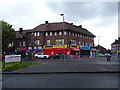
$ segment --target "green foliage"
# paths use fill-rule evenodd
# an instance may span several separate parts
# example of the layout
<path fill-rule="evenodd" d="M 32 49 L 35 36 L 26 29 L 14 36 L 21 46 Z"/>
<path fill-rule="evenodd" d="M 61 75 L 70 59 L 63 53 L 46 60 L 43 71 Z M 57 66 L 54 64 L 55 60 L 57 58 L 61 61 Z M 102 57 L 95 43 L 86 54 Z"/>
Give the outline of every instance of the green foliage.
<path fill-rule="evenodd" d="M 14 28 L 12 28 L 12 25 L 11 25 L 6 22 L 5 23 L 2 19 L 2 21 L 0 21 L 0 32 L 1 30 L 3 31 L 1 32 L 0 33 L 1 34 L 2 32 L 2 44 L 2 48 L 4 48 L 8 47 L 9 43 L 12 43 L 15 39 L 15 34 L 16 36 Z"/>
<path fill-rule="evenodd" d="M 17 70 L 30 66 L 38 64 L 42 64 L 40 63 L 35 63 L 29 62 L 25 62 L 19 63 L 21 62 L 10 62 L 5 64 L 5 69 L 4 67 L 3 71 L 13 71 Z"/>

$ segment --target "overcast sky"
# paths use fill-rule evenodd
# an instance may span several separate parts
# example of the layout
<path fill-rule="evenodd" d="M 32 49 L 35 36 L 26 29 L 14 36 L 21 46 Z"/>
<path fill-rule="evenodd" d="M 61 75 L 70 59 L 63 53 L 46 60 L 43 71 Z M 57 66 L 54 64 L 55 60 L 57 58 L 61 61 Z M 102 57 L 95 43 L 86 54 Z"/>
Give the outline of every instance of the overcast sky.
<path fill-rule="evenodd" d="M 98 45 L 98 36 L 100 36 L 99 40 L 99 44 L 104 47 L 108 49 L 112 48 L 111 47 L 111 43 L 113 43 L 118 37 L 118 3 L 116 0 L 112 0 L 112 3 L 110 0 L 106 2 L 100 2 L 97 0 L 93 0 L 93 2 L 83 2 L 80 0 L 72 0 L 66 1 L 64 0 L 64 2 L 60 0 L 56 0 L 57 2 L 50 0 L 0 0 L 0 19 L 5 21 L 13 25 L 13 27 L 17 30 L 21 27 L 23 27 L 25 29 L 31 29 L 39 25 L 44 23 L 45 21 L 49 21 L 50 23 L 55 22 L 62 22 L 62 18 L 59 14 L 64 13 L 66 22 L 72 23 L 75 25 L 82 25 L 84 29 L 85 28 L 91 32 L 95 35 L 96 35 L 95 41 L 95 45 Z"/>

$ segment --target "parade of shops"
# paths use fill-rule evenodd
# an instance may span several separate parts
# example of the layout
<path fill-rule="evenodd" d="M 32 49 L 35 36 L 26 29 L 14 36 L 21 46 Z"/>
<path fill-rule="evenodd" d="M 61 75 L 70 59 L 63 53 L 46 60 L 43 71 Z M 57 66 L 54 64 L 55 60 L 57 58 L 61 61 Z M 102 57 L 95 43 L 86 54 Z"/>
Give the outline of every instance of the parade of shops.
<path fill-rule="evenodd" d="M 32 29 L 27 30 L 23 30 L 23 28 L 21 28 L 17 31 L 16 32 L 16 40 L 14 42 L 15 52 L 18 53 L 24 53 L 24 54 L 29 51 L 30 51 L 34 54 L 35 53 L 42 52 L 47 55 L 53 55 L 57 53 L 65 53 L 67 55 L 73 55 L 77 57 L 80 57 L 78 56 L 82 55 L 86 56 L 95 55 L 94 52 L 96 52 L 96 49 L 94 47 L 94 39 L 95 35 L 91 33 L 91 32 L 84 28 L 81 25 L 77 26 L 72 24 L 74 23 L 62 22 L 50 23 L 47 21 L 46 20 L 44 24 L 41 24 L 36 27 Z M 64 29 L 63 27 L 64 24 Z"/>
<path fill-rule="evenodd" d="M 117 38 L 119 39 L 115 39 L 115 40 L 111 45 L 111 51 L 112 55 L 117 55 L 119 60 L 120 60 L 120 37 Z"/>

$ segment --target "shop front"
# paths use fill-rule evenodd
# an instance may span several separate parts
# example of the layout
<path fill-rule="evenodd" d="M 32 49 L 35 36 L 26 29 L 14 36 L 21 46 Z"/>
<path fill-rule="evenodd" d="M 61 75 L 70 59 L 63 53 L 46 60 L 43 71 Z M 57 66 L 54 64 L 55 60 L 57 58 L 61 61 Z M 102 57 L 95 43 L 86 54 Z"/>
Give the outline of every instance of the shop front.
<path fill-rule="evenodd" d="M 91 57 L 95 57 L 96 56 L 96 52 L 99 51 L 95 49 L 97 48 L 91 47 L 90 55 Z"/>
<path fill-rule="evenodd" d="M 80 55 L 82 57 L 89 57 L 90 55 L 90 46 L 81 46 L 80 49 L 81 50 Z"/>

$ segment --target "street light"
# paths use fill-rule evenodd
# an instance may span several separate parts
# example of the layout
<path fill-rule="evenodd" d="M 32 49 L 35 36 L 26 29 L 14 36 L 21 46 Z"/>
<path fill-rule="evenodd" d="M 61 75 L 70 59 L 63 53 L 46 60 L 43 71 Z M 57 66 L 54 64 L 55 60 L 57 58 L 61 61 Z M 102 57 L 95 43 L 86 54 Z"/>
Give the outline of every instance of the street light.
<path fill-rule="evenodd" d="M 63 49 L 65 44 L 64 33 L 64 14 L 60 14 L 63 18 L 63 41 L 64 39 L 63 45 L 64 43 L 63 47 Z M 65 55 L 64 57 L 64 63 L 65 61 Z"/>
<path fill-rule="evenodd" d="M 98 36 L 98 46 L 99 44 L 99 38 L 102 36 Z"/>
<path fill-rule="evenodd" d="M 64 14 L 60 14 L 63 18 L 63 40 L 64 38 Z M 62 43 L 65 43 L 65 39 L 64 42 Z"/>

